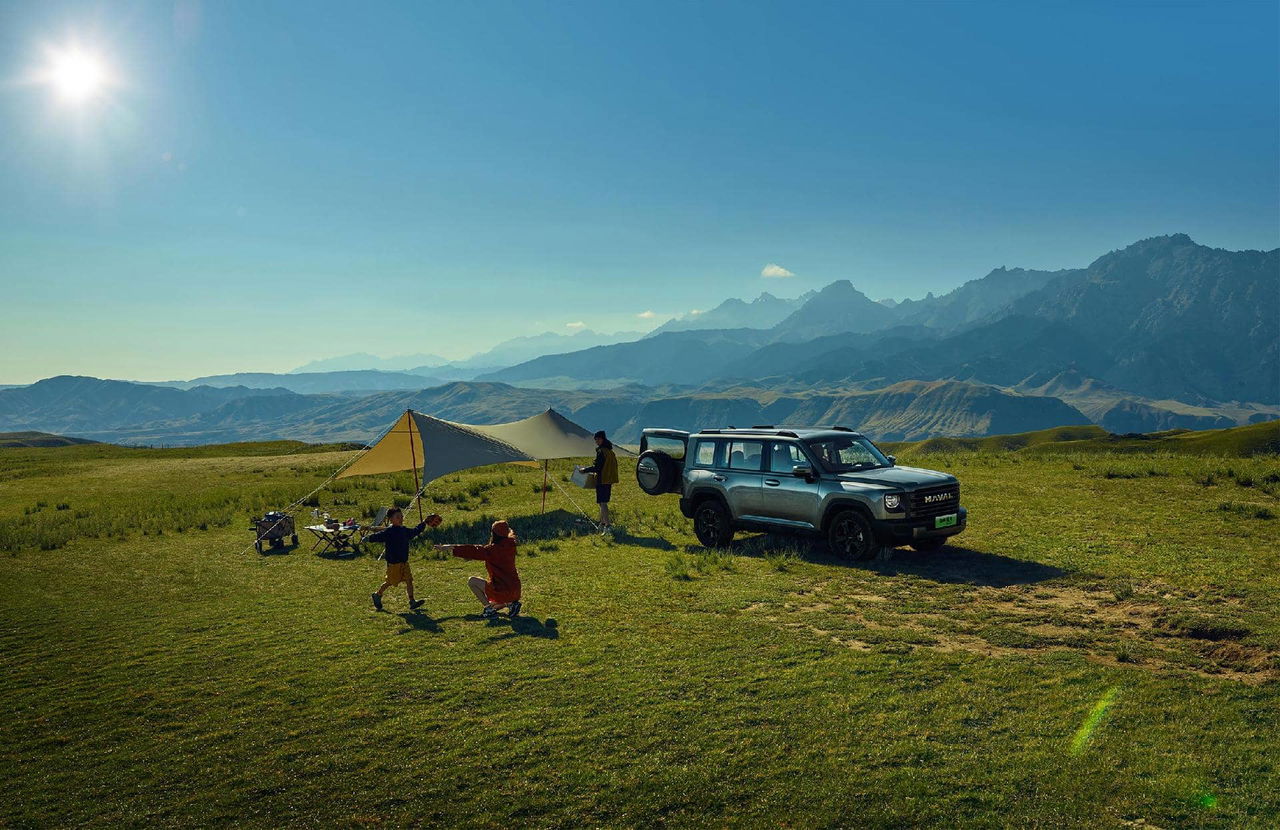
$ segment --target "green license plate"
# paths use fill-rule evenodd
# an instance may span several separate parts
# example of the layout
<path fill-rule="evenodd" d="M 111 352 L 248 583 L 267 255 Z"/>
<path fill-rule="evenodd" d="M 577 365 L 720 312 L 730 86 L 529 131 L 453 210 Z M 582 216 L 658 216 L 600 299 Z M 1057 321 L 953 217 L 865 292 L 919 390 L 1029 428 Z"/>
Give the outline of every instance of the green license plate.
<path fill-rule="evenodd" d="M 935 517 L 935 528 L 951 527 L 956 525 L 957 521 L 957 513 Z"/>

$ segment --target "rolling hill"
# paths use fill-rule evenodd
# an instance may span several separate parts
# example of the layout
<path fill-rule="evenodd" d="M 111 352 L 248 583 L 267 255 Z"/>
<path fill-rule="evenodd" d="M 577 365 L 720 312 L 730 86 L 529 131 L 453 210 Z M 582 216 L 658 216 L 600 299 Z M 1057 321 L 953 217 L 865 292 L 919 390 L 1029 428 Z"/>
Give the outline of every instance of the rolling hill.
<path fill-rule="evenodd" d="M 86 439 L 76 438 L 35 431 L 25 431 L 23 432 L 0 432 L 0 448 L 18 448 L 57 447 L 98 443 Z"/>

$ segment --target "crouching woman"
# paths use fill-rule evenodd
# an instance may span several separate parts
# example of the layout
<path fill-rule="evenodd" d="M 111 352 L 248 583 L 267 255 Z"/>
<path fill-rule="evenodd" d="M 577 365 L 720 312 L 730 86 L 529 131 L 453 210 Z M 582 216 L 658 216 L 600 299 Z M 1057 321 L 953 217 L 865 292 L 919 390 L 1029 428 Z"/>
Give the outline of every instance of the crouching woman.
<path fill-rule="evenodd" d="M 515 559 L 517 551 L 516 539 L 507 522 L 502 520 L 492 523 L 490 543 L 482 545 L 448 544 L 435 546 L 437 550 L 450 551 L 453 556 L 465 559 L 483 561 L 486 566 L 488 579 L 477 576 L 469 577 L 468 584 L 478 600 L 484 605 L 482 614 L 485 619 L 495 618 L 499 609 L 506 607 L 510 617 L 517 617 L 521 608 L 521 582 L 515 566 Z"/>

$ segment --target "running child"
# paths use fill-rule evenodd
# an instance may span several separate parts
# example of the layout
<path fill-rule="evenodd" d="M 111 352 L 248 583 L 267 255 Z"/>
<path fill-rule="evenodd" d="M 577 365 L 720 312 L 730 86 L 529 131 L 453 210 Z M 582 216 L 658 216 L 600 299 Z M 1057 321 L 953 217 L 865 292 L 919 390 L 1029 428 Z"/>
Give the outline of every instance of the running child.
<path fill-rule="evenodd" d="M 408 562 L 410 541 L 424 531 L 426 527 L 437 527 L 443 519 L 437 514 L 432 514 L 412 529 L 403 526 L 403 511 L 398 507 L 393 507 L 387 513 L 386 518 L 390 525 L 385 529 L 366 536 L 363 541 L 385 544 L 386 575 L 383 583 L 371 596 L 375 610 L 382 611 L 382 596 L 385 590 L 403 582 L 406 587 L 410 609 L 417 610 L 425 603 L 421 600 L 415 600 L 412 573 Z"/>

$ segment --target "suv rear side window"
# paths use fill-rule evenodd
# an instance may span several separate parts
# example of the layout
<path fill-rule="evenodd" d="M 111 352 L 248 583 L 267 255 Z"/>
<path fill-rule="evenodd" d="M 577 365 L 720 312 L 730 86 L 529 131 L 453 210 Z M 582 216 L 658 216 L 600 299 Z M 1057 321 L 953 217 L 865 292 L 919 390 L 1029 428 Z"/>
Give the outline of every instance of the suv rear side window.
<path fill-rule="evenodd" d="M 696 445 L 693 462 L 695 467 L 712 467 L 717 466 L 717 448 L 721 443 L 714 440 L 701 440 Z"/>
<path fill-rule="evenodd" d="M 791 475 L 796 466 L 808 466 L 810 463 L 798 445 L 788 442 L 771 442 L 769 446 L 768 468 L 770 472 Z"/>
<path fill-rule="evenodd" d="M 761 458 L 764 447 L 763 441 L 733 441 L 730 445 L 728 468 L 736 470 L 742 470 L 761 471 Z"/>

